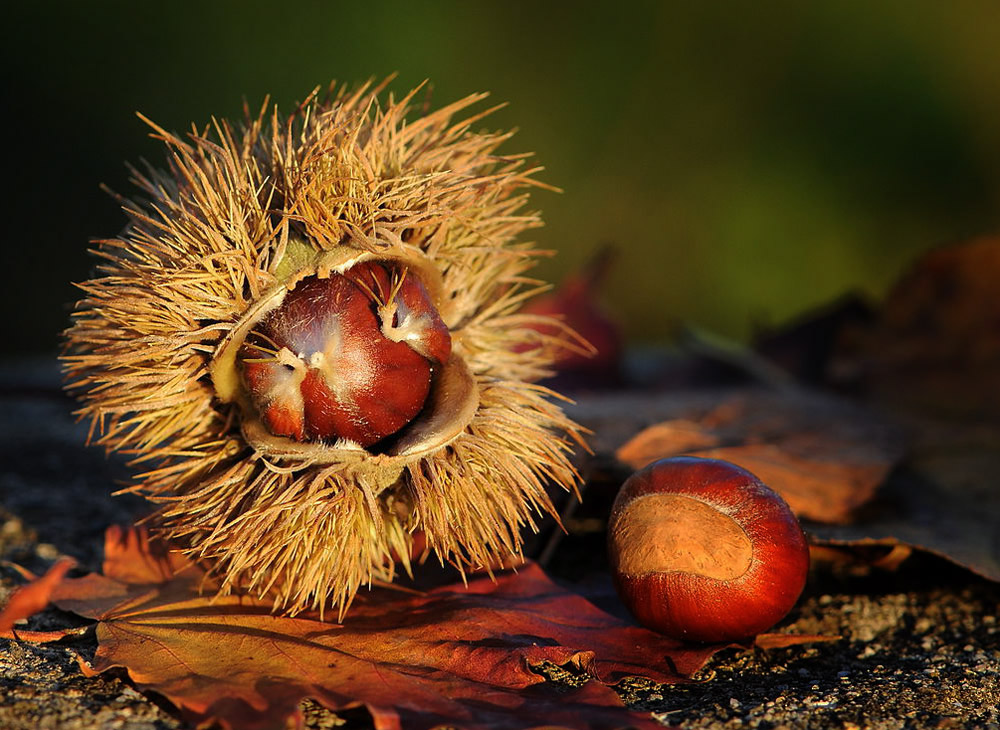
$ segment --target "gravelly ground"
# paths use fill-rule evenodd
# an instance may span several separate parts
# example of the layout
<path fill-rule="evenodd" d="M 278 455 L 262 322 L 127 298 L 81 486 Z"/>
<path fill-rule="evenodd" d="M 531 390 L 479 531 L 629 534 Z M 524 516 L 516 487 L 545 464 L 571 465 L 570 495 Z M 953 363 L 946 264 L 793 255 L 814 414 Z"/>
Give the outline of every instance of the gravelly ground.
<path fill-rule="evenodd" d="M 895 571 L 874 570 L 865 564 L 822 561 L 814 567 L 801 602 L 777 629 L 791 633 L 840 635 L 841 641 L 764 651 L 728 650 L 716 656 L 695 676 L 696 684 L 663 686 L 641 679 L 627 682 L 620 692 L 631 707 L 652 711 L 663 724 L 688 728 L 734 727 L 769 728 L 899 728 L 1000 727 L 1000 587 L 930 555 L 914 554 Z M 603 609 L 624 615 L 609 585 L 602 579 L 576 585 Z M 572 537 L 565 542 L 578 544 L 568 552 L 593 554 L 598 537 Z M 566 672 L 551 672 L 557 681 L 575 681 Z"/>
<path fill-rule="evenodd" d="M 630 706 L 653 713 L 665 725 L 693 728 L 726 727 L 777 728 L 903 728 L 1000 727 L 1000 587 L 933 557 L 915 554 L 893 574 L 840 564 L 824 564 L 814 571 L 802 602 L 781 627 L 795 632 L 841 634 L 838 642 L 763 652 L 729 650 L 717 656 L 686 686 L 662 686 L 643 680 L 626 681 L 619 689 Z M 142 508 L 140 501 L 108 497 L 108 485 L 125 473 L 96 449 L 82 447 L 83 431 L 67 417 L 71 405 L 54 386 L 54 374 L 44 368 L 28 378 L 21 367 L 0 372 L 0 557 L 39 571 L 59 553 L 73 554 L 88 569 L 98 568 L 104 526 L 126 520 Z M 0 640 L 0 729 L 79 728 L 142 730 L 184 728 L 168 705 L 137 692 L 120 676 L 83 677 L 70 651 L 93 652 L 93 638 L 86 636 L 58 645 L 43 646 Z M 563 541 L 551 571 L 576 585 L 601 605 L 617 611 L 614 598 L 600 574 L 580 572 L 577 555 L 594 555 L 601 537 L 584 532 Z M 339 716 L 307 703 L 306 715 L 309 728 L 364 727 L 370 724 L 362 709 Z M 34 629 L 64 626 L 74 618 L 50 609 L 32 621 Z M 18 581 L 12 569 L 0 568 L 0 603 Z M 558 684 L 579 681 L 565 671 L 552 667 L 540 669 Z"/>
<path fill-rule="evenodd" d="M 996 727 L 1000 719 L 1000 636 L 995 618 L 998 598 L 996 591 L 979 586 L 960 589 L 935 589 L 875 595 L 816 594 L 804 603 L 792 628 L 805 632 L 840 632 L 844 639 L 836 644 L 725 656 L 714 662 L 699 674 L 706 681 L 693 687 L 645 688 L 636 691 L 636 705 L 660 714 L 667 722 L 691 728 L 713 727 L 721 724 L 758 728 L 789 727 L 811 728 L 844 727 L 900 728 L 909 727 Z"/>

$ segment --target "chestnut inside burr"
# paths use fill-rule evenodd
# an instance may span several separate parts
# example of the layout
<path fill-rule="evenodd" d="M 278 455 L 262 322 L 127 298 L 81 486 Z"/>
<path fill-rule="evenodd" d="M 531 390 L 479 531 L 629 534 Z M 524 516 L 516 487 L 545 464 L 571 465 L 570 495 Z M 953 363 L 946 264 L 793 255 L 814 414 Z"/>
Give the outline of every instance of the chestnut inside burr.
<path fill-rule="evenodd" d="M 611 544 L 618 547 L 611 555 L 615 570 L 625 575 L 636 576 L 652 573 L 683 572 L 725 581 L 736 579 L 749 570 L 753 555 L 752 542 L 744 530 L 733 518 L 698 500 L 687 496 L 671 494 L 651 494 L 635 498 L 618 514 L 609 527 L 611 531 Z"/>
<path fill-rule="evenodd" d="M 368 448 L 400 431 L 420 413 L 430 392 L 433 369 L 447 362 L 451 353 L 451 337 L 420 280 L 404 266 L 386 262 L 364 261 L 341 273 L 303 278 L 249 333 L 237 354 L 242 381 L 264 426 L 271 434 L 299 441 L 349 441 Z"/>

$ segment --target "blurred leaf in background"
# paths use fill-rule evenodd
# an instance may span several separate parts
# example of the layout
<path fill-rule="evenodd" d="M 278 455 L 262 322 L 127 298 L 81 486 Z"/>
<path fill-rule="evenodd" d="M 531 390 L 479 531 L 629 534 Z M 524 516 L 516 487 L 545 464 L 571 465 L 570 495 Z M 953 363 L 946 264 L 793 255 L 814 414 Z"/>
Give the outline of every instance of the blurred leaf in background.
<path fill-rule="evenodd" d="M 761 4 L 693 4 L 628 1 L 590 8 L 574 3 L 291 3 L 221 0 L 209 3 L 20 3 L 8 10 L 3 54 L 7 134 L 6 250 L 10 252 L 4 309 L 24 316 L 7 320 L 14 353 L 53 352 L 76 293 L 69 282 L 87 278 L 94 262 L 85 252 L 88 238 L 115 235 L 125 220 L 98 184 L 129 194 L 125 161 L 162 163 L 162 152 L 133 113 L 140 111 L 173 131 L 207 123 L 212 115 L 238 117 L 244 97 L 255 107 L 268 93 L 284 110 L 318 84 L 379 78 L 398 71 L 397 92 L 430 78 L 436 105 L 482 89 L 511 104 L 483 123 L 490 128 L 520 127 L 507 151 L 535 150 L 547 182 L 566 189 L 562 196 L 539 191 L 532 200 L 548 221 L 536 238 L 559 253 L 538 272 L 550 279 L 580 265 L 601 242 L 617 243 L 622 253 L 607 290 L 631 341 L 663 342 L 678 322 L 689 321 L 734 337 L 747 337 L 756 323 L 773 324 L 851 288 L 879 295 L 916 251 L 995 228 L 1000 201 L 1000 4 L 982 1 L 806 4 L 782 0 Z"/>

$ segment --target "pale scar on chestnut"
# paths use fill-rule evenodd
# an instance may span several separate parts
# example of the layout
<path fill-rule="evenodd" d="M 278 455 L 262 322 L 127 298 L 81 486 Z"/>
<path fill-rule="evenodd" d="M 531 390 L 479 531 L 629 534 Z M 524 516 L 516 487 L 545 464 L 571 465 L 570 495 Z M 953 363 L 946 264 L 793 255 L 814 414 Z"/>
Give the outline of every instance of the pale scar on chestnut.
<path fill-rule="evenodd" d="M 618 514 L 611 527 L 613 541 L 622 547 L 617 557 L 616 571 L 626 575 L 635 576 L 657 573 L 676 572 L 688 573 L 723 581 L 735 580 L 749 570 L 753 556 L 753 545 L 745 531 L 733 518 L 698 500 L 687 496 L 667 494 L 650 494 L 635 498 Z"/>

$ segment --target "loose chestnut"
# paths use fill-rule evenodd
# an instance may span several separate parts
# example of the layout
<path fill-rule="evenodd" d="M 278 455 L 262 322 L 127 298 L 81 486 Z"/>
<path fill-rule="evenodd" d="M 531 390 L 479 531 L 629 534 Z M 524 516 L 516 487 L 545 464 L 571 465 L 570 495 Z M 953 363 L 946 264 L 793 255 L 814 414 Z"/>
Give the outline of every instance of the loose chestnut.
<path fill-rule="evenodd" d="M 723 642 L 749 638 L 768 629 L 789 613 L 804 587 L 809 565 L 808 545 L 798 521 L 782 498 L 745 469 L 725 461 L 691 457 L 658 460 L 632 475 L 623 485 L 613 505 L 608 528 L 610 562 L 616 587 L 625 605 L 640 623 L 667 636 L 687 641 Z"/>

